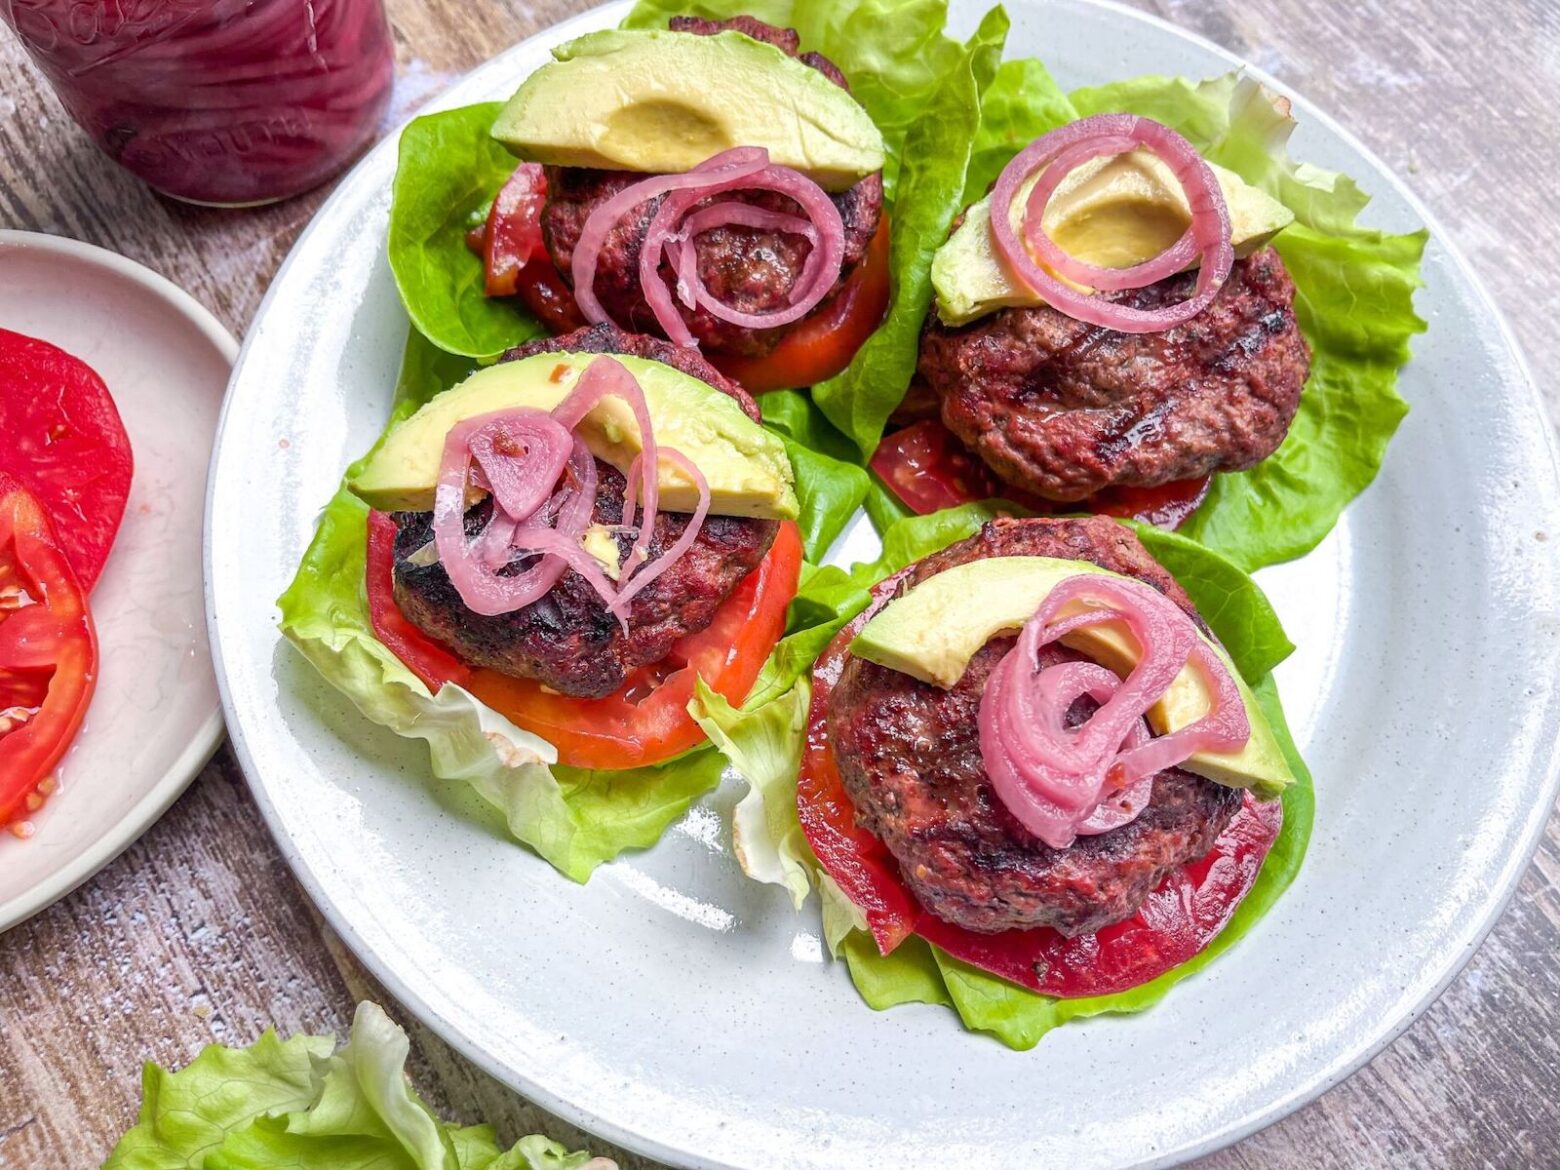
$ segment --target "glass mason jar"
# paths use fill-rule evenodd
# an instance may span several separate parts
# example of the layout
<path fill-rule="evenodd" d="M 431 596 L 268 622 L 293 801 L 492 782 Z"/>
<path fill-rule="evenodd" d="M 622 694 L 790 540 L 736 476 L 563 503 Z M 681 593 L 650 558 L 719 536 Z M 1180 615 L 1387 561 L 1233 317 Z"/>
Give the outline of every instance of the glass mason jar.
<path fill-rule="evenodd" d="M 221 206 L 253 205 L 284 199 L 311 189 L 340 171 L 372 139 L 386 108 L 394 76 L 393 43 L 381 0 L 0 0 L 0 11 L 74 117 L 108 155 L 159 191 L 182 201 Z"/>

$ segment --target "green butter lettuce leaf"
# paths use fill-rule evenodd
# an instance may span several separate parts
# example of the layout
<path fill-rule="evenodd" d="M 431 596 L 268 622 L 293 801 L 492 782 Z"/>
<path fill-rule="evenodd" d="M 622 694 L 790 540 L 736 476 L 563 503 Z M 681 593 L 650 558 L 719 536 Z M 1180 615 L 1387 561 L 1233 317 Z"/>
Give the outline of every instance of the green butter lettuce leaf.
<path fill-rule="evenodd" d="M 981 101 L 979 128 L 975 136 L 961 206 L 966 206 L 983 198 L 1011 159 L 1040 135 L 1077 120 L 1078 115 L 1066 93 L 1060 89 L 1043 63 L 1033 58 L 1003 62 Z"/>
<path fill-rule="evenodd" d="M 797 815 L 795 794 L 810 697 L 810 685 L 803 679 L 782 695 L 744 711 L 733 708 L 727 700 L 699 681 L 689 709 L 720 753 L 745 777 L 755 777 L 733 814 L 733 837 L 736 853 L 745 872 L 757 880 L 785 886 L 799 909 L 811 887 L 808 852 Z M 741 735 L 728 734 L 740 725 Z"/>
<path fill-rule="evenodd" d="M 1010 22 L 1004 11 L 999 7 L 989 11 L 963 51 L 962 59 L 947 73 L 906 137 L 902 170 L 891 212 L 890 270 L 893 290 L 885 321 L 865 343 L 844 372 L 813 387 L 813 397 L 829 420 L 856 444 L 863 457 L 872 455 L 890 415 L 903 397 L 915 370 L 918 337 L 932 299 L 930 268 L 932 255 L 946 240 L 955 217 L 962 211 L 965 176 L 980 118 L 981 97 L 995 76 Z"/>
<path fill-rule="evenodd" d="M 1294 651 L 1269 600 L 1257 584 L 1230 561 L 1218 555 L 1210 556 L 1207 549 L 1184 536 L 1143 524 L 1130 524 L 1150 554 L 1180 582 L 1192 598 L 1205 620 L 1218 634 L 1243 678 L 1254 685 Z"/>
<path fill-rule="evenodd" d="M 1261 588 L 1229 560 L 1187 538 L 1141 525 L 1132 525 L 1147 548 L 1180 582 L 1253 690 L 1297 780 L 1283 794 L 1284 824 L 1256 882 L 1223 931 L 1195 958 L 1143 986 L 1118 995 L 1066 1000 L 1039 995 L 962 963 L 915 936 L 888 956 L 879 955 L 860 915 L 819 868 L 806 845 L 795 816 L 795 792 L 805 729 L 808 680 L 803 676 L 789 693 L 735 710 L 701 693 L 692 708 L 729 762 L 750 788 L 742 803 L 751 813 L 737 822 L 739 859 L 757 861 L 748 876 L 785 887 L 795 903 L 806 897 L 809 876 L 819 884 L 827 939 L 866 1002 L 877 1010 L 912 1002 L 950 1005 L 969 1029 L 988 1033 L 1013 1049 L 1030 1049 L 1051 1029 L 1076 1017 L 1141 1011 L 1159 1001 L 1175 984 L 1203 967 L 1253 927 L 1291 883 L 1304 856 L 1315 810 L 1311 778 L 1287 728 L 1271 672 L 1293 649 Z M 886 529 L 881 558 L 846 569 L 824 568 L 803 582 L 797 601 L 814 630 L 837 630 L 868 604 L 870 586 L 909 564 L 977 531 L 988 519 L 1013 509 L 997 501 L 897 521 Z"/>
<path fill-rule="evenodd" d="M 485 296 L 483 262 L 466 246 L 465 237 L 475 213 L 490 201 L 518 163 L 488 132 L 503 103 L 484 103 L 415 118 L 401 134 L 387 240 L 389 260 L 401 298 L 416 329 L 443 351 L 489 361 L 510 348 L 545 332 L 514 298 L 490 299 Z"/>
<path fill-rule="evenodd" d="M 507 1152 L 500 1150 L 490 1126 L 462 1127 L 441 1123 L 411 1089 L 404 1070 L 410 1049 L 406 1035 L 375 1003 L 359 1003 L 347 1045 L 335 1054 L 333 1037 L 298 1036 L 283 1043 L 270 1031 L 249 1048 L 209 1047 L 185 1069 L 173 1073 L 149 1064 L 144 1072 L 144 1099 L 137 1125 L 122 1138 L 103 1170 L 147 1170 L 179 1167 L 197 1170 L 531 1170 L 614 1170 L 613 1162 L 573 1152 L 539 1135 L 524 1138 Z"/>
<path fill-rule="evenodd" d="M 766 427 L 780 435 L 792 464 L 800 509 L 799 520 L 806 559 L 818 563 L 866 499 L 870 482 L 867 471 L 853 462 L 854 452 L 841 434 L 829 423 L 809 397 L 794 390 L 769 392 L 758 399 Z"/>
<path fill-rule="evenodd" d="M 1396 388 L 1398 370 L 1410 359 L 1409 339 L 1427 327 L 1412 308 L 1427 231 L 1398 236 L 1359 226 L 1357 219 L 1369 199 L 1350 178 L 1291 160 L 1286 147 L 1295 124 L 1285 102 L 1275 103 L 1256 82 L 1234 73 L 1198 83 L 1163 77 L 1146 77 L 1072 93 L 1079 115 L 1121 110 L 1155 118 L 1184 134 L 1209 158 L 1285 202 L 1297 220 L 1273 241 L 1296 284 L 1296 316 L 1313 352 L 1311 373 L 1294 423 L 1281 449 L 1251 471 L 1215 476 L 1210 496 L 1181 530 L 1248 571 L 1305 554 L 1332 529 L 1345 506 L 1375 478 L 1389 441 L 1408 408 Z"/>

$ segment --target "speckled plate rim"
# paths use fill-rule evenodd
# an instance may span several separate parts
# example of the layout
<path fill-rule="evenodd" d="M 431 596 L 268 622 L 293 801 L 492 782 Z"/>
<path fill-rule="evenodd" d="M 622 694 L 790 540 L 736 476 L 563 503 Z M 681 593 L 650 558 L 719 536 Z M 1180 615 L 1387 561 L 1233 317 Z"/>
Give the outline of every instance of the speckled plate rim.
<path fill-rule="evenodd" d="M 220 702 L 214 702 L 211 714 L 169 770 L 149 788 L 111 831 L 97 838 L 65 865 L 28 891 L 0 905 L 0 934 L 46 909 L 93 876 L 137 840 L 174 803 L 218 749 L 224 736 L 224 717 Z M 124 256 L 95 245 L 65 237 L 11 229 L 0 229 L 0 251 L 17 247 L 76 259 L 133 282 L 170 310 L 188 320 L 234 366 L 241 347 L 224 325 L 189 293 L 156 272 Z"/>
<path fill-rule="evenodd" d="M 544 1079 L 519 1077 L 484 1048 L 479 1038 L 456 1027 L 398 974 L 395 963 L 366 944 L 348 916 L 329 898 L 319 877 L 283 832 L 281 816 L 260 780 L 241 722 L 234 716 L 221 640 L 211 598 L 210 498 L 208 494 L 207 589 L 213 651 L 224 707 L 229 713 L 234 750 L 283 855 L 332 928 L 397 999 L 475 1065 L 557 1115 L 618 1145 L 675 1165 L 726 1167 L 729 1163 L 700 1158 L 553 1092 Z M 1348 1077 L 1400 1036 L 1446 989 L 1466 965 L 1508 905 L 1537 848 L 1560 789 L 1560 744 L 1558 740 L 1534 769 L 1541 770 L 1540 797 L 1528 810 L 1518 838 L 1474 923 L 1440 953 L 1439 971 L 1413 1006 L 1381 1025 L 1373 1034 L 1338 1051 L 1330 1063 L 1295 1090 L 1196 1140 L 1131 1164 L 1134 1170 L 1157 1170 L 1215 1152 L 1287 1116 Z M 1541 423 L 1549 470 L 1541 486 L 1547 494 L 1537 512 L 1560 517 L 1560 451 L 1525 358 L 1506 320 L 1455 243 L 1433 214 L 1391 168 L 1355 136 L 1292 87 L 1209 40 L 1157 17 L 1109 0 L 1075 0 L 1126 22 L 1137 22 L 1188 43 L 1290 96 L 1306 119 L 1343 143 L 1376 168 L 1434 236 L 1457 276 L 1487 310 L 1525 388 L 1526 406 Z M 522 44 L 544 39 L 552 43 L 617 20 L 631 8 L 630 0 L 615 0 L 539 32 Z M 273 282 L 273 291 L 287 274 L 294 257 L 311 240 L 326 210 L 343 195 L 338 191 L 303 232 Z M 442 96 L 431 100 L 421 113 L 437 111 L 455 104 Z M 400 126 L 373 153 L 392 150 Z M 219 450 L 227 421 L 226 410 L 217 435 Z M 235 383 L 244 363 L 242 350 L 234 372 Z M 256 317 L 263 315 L 273 296 L 269 292 Z M 470 73 L 450 84 L 458 87 Z"/>

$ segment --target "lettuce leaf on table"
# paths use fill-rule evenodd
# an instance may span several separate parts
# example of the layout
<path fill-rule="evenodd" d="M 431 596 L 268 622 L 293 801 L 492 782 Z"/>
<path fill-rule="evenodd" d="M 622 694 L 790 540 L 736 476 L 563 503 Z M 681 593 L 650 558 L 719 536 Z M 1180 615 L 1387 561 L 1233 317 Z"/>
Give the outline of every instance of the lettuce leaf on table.
<path fill-rule="evenodd" d="M 120 1140 L 102 1170 L 316 1170 L 613 1170 L 615 1163 L 566 1148 L 539 1135 L 526 1136 L 506 1152 L 498 1146 L 491 1126 L 463 1127 L 441 1122 L 408 1086 L 405 1068 L 410 1046 L 405 1033 L 374 1003 L 358 1005 L 347 1044 L 336 1052 L 334 1037 L 300 1035 L 283 1042 L 270 1030 L 247 1049 L 212 1045 L 181 1071 L 171 1072 L 149 1063 L 143 1071 L 143 1102 L 137 1124 Z"/>
<path fill-rule="evenodd" d="M 1106 1013 L 1133 1013 L 1157 1004 L 1176 983 L 1204 967 L 1254 926 L 1295 878 L 1309 839 L 1315 809 L 1310 775 L 1289 734 L 1271 672 L 1293 649 L 1261 588 L 1233 563 L 1189 539 L 1145 526 L 1134 526 L 1146 549 L 1178 578 L 1253 690 L 1297 779 L 1283 794 L 1284 824 L 1255 884 L 1222 932 L 1195 958 L 1140 987 L 1116 995 L 1062 1000 L 1018 987 L 950 957 L 915 935 L 886 957 L 878 953 L 861 916 L 823 872 L 807 846 L 796 812 L 796 789 L 811 689 L 806 675 L 787 691 L 753 696 L 740 710 L 702 689 L 690 708 L 750 789 L 736 809 L 734 832 L 736 851 L 750 877 L 784 887 L 799 908 L 815 881 L 819 887 L 825 936 L 835 954 L 842 957 L 859 994 L 876 1011 L 912 1001 L 953 1007 L 967 1028 L 988 1033 L 1015 1050 L 1033 1047 L 1047 1032 L 1071 1019 Z M 814 610 L 814 636 L 830 636 L 868 605 L 871 585 L 903 567 L 977 531 L 986 520 L 1012 509 L 995 501 L 904 519 L 887 528 L 880 559 L 850 569 L 824 569 L 805 582 L 796 605 Z"/>

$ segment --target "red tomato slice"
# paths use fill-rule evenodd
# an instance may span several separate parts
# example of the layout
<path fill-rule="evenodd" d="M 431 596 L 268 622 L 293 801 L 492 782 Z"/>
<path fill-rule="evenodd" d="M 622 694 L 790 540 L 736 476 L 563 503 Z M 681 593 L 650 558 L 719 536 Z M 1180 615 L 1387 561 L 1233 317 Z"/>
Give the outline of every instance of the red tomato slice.
<path fill-rule="evenodd" d="M 1211 484 L 1211 476 L 1151 487 L 1111 487 L 1086 500 L 1066 503 L 1043 499 L 1004 484 L 937 419 L 926 419 L 884 436 L 869 465 L 901 501 L 914 512 L 922 515 L 982 499 L 1005 498 L 1040 514 L 1095 513 L 1134 519 L 1171 530 L 1180 526 L 1205 499 Z"/>
<path fill-rule="evenodd" d="M 1049 927 L 982 935 L 943 921 L 923 909 L 900 879 L 897 863 L 882 842 L 855 823 L 855 812 L 841 780 L 827 730 L 827 702 L 843 668 L 849 644 L 862 627 L 891 597 L 903 572 L 874 587 L 872 605 L 839 633 L 815 665 L 807 740 L 798 783 L 798 811 L 805 836 L 823 868 L 865 915 L 881 953 L 888 954 L 913 932 L 955 957 L 1014 983 L 1048 995 L 1069 998 L 1111 994 L 1139 986 L 1194 957 L 1220 932 L 1253 884 L 1282 824 L 1282 805 L 1255 801 L 1250 795 L 1208 855 L 1168 876 L 1133 917 L 1094 933 L 1069 939 Z"/>
<path fill-rule="evenodd" d="M 483 259 L 485 274 L 485 292 L 488 297 L 515 296 L 553 335 L 567 333 L 586 325 L 574 298 L 545 249 L 540 222 L 547 191 L 544 169 L 537 163 L 521 163 L 495 198 L 485 224 L 467 234 L 467 245 Z"/>
<path fill-rule="evenodd" d="M 450 651 L 430 638 L 405 618 L 395 602 L 393 589 L 394 548 L 396 525 L 389 515 L 375 510 L 369 514 L 366 557 L 366 589 L 371 625 L 377 638 L 434 693 L 447 681 L 464 686 L 472 671 Z"/>
<path fill-rule="evenodd" d="M 795 523 L 784 523 L 765 561 L 736 588 L 704 631 L 682 638 L 663 662 L 638 670 L 618 693 L 603 699 L 582 699 L 558 694 L 533 681 L 516 679 L 488 669 L 472 669 L 408 622 L 396 606 L 393 591 L 393 520 L 381 513 L 371 513 L 366 570 L 366 591 L 375 635 L 435 692 L 447 680 L 466 687 L 487 705 L 558 747 L 560 762 L 575 767 L 617 770 L 658 763 L 701 743 L 706 738 L 686 710 L 697 676 L 734 703 L 745 698 L 770 652 L 784 632 L 786 610 L 796 591 L 802 559 L 801 539 Z"/>
<path fill-rule="evenodd" d="M 618 693 L 603 699 L 583 699 L 557 694 L 530 680 L 520 680 L 484 668 L 474 671 L 468 690 L 521 727 L 557 746 L 561 763 L 580 768 L 619 770 L 660 763 L 705 741 L 705 735 L 687 712 L 697 676 L 733 703 L 743 701 L 784 630 L 787 606 L 795 595 L 802 561 L 802 545 L 796 524 L 785 523 L 762 564 L 744 580 L 717 611 L 709 628 L 681 639 L 662 662 L 635 672 Z"/>
<path fill-rule="evenodd" d="M 57 539 L 82 586 L 90 592 L 100 575 L 120 527 L 133 476 L 133 458 L 130 443 L 111 395 L 101 378 L 89 366 L 52 344 L 0 328 L 0 472 L 8 473 L 31 491 L 50 516 Z"/>
<path fill-rule="evenodd" d="M 0 825 L 28 812 L 29 798 L 37 798 L 78 731 L 95 687 L 97 668 L 96 637 L 84 593 L 39 501 L 14 479 L 0 472 Z"/>
<path fill-rule="evenodd" d="M 516 293 L 521 270 L 536 256 L 545 254 L 540 223 L 540 214 L 546 198 L 546 183 L 542 166 L 536 163 L 521 163 L 495 197 L 485 227 L 482 252 L 485 264 L 485 292 L 488 297 L 510 296 Z"/>
<path fill-rule="evenodd" d="M 891 294 L 889 220 L 884 215 L 864 259 L 833 298 L 790 330 L 770 353 L 762 357 L 727 356 L 712 352 L 709 356 L 711 363 L 754 395 L 774 390 L 811 386 L 844 371 L 869 336 L 879 327 L 887 310 Z"/>

